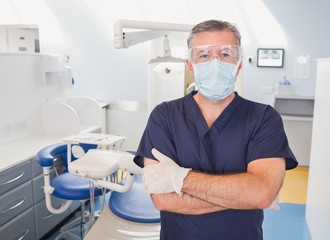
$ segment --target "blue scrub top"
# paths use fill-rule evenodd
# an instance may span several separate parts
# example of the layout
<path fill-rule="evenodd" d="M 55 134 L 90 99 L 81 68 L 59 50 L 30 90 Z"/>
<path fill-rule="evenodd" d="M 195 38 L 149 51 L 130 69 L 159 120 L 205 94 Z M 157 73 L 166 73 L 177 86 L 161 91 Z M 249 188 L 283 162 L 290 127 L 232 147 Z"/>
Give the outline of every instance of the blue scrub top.
<path fill-rule="evenodd" d="M 244 99 L 235 92 L 235 97 L 210 128 L 208 126 L 193 96 L 196 91 L 182 98 L 160 104 L 152 111 L 138 148 L 135 162 L 142 166 L 143 157 L 154 159 L 150 149 L 155 148 L 174 160 L 181 166 L 209 173 L 215 173 L 220 174 L 229 173 L 246 172 L 247 166 L 251 161 L 262 158 L 283 157 L 286 161 L 286 169 L 292 169 L 298 164 L 289 146 L 280 115 L 270 106 L 254 102 Z M 262 239 L 262 232 L 263 210 L 227 210 L 214 213 L 198 215 L 186 215 L 161 211 L 161 239 L 178 239 L 182 240 L 207 239 L 236 239 L 255 240 Z"/>

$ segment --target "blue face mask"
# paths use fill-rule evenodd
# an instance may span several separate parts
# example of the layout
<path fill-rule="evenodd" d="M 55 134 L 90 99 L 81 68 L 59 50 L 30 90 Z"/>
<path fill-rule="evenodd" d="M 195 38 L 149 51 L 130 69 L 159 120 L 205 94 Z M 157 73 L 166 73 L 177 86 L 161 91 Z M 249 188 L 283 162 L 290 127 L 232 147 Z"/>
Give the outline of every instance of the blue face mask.
<path fill-rule="evenodd" d="M 211 61 L 195 64 L 193 64 L 194 74 L 196 84 L 198 88 L 199 93 L 200 93 L 207 98 L 213 100 L 221 100 L 225 98 L 231 94 L 234 89 L 234 85 L 236 74 L 239 64 L 232 64 L 215 59 Z"/>

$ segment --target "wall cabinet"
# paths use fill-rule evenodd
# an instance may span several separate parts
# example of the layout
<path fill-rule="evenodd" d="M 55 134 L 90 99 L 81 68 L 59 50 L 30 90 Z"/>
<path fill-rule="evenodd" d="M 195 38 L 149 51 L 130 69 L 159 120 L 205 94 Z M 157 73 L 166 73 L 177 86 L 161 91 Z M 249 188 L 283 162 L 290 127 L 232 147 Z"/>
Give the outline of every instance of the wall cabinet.
<path fill-rule="evenodd" d="M 309 166 L 310 160 L 311 141 L 312 131 L 313 118 L 314 106 L 314 97 L 310 96 L 286 95 L 275 95 L 274 103 L 274 107 L 279 113 L 282 117 L 285 130 L 291 148 L 297 159 L 300 166 Z"/>

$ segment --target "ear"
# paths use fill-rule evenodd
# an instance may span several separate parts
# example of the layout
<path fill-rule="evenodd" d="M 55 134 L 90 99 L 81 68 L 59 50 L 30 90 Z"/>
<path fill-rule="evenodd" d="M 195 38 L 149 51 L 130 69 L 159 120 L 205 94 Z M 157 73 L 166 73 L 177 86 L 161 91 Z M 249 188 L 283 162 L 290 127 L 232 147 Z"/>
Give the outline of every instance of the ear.
<path fill-rule="evenodd" d="M 186 59 L 186 65 L 191 74 L 194 76 L 194 73 L 192 64 L 190 60 Z"/>
<path fill-rule="evenodd" d="M 242 68 L 242 65 L 243 61 L 241 59 L 238 69 L 237 67 L 236 78 L 238 76 Z"/>

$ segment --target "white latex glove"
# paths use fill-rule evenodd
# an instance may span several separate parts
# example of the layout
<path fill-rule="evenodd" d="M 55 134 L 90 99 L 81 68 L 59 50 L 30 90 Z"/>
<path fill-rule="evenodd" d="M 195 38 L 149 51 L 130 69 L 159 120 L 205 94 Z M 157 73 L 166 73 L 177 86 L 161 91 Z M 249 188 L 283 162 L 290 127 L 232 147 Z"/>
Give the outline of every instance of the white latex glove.
<path fill-rule="evenodd" d="M 269 209 L 275 211 L 279 211 L 280 209 L 279 203 L 279 199 L 278 194 L 275 199 L 274 199 L 272 203 L 267 209 Z"/>
<path fill-rule="evenodd" d="M 186 176 L 191 169 L 181 167 L 175 163 L 172 159 L 163 154 L 156 149 L 152 149 L 152 155 L 160 162 L 152 165 L 145 166 L 142 171 L 142 176 L 145 188 L 148 193 L 161 194 L 175 192 L 182 196 L 181 190 L 183 185 L 183 181 Z"/>

